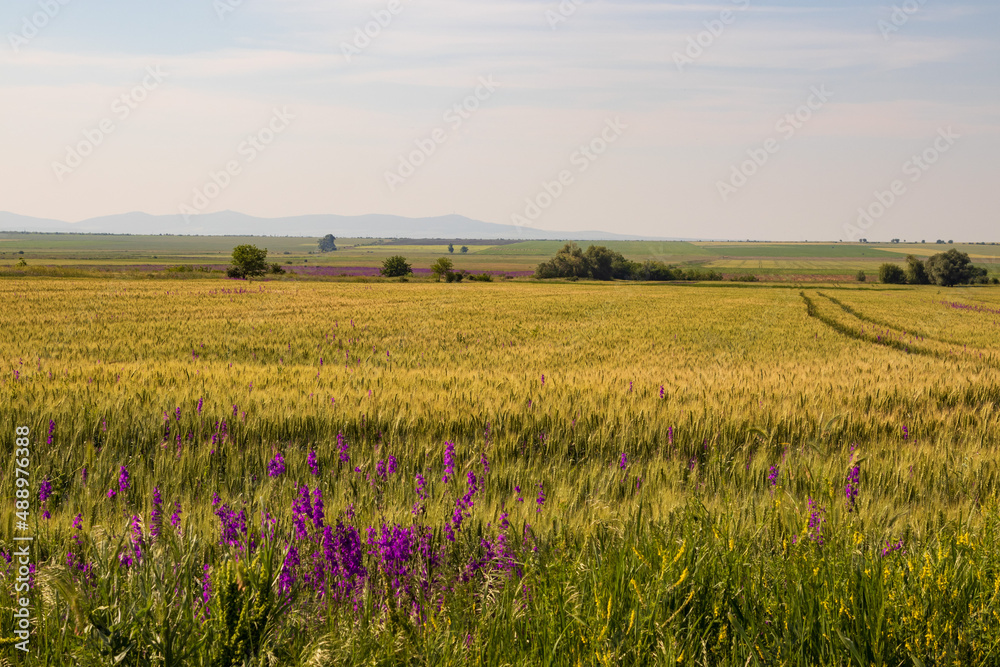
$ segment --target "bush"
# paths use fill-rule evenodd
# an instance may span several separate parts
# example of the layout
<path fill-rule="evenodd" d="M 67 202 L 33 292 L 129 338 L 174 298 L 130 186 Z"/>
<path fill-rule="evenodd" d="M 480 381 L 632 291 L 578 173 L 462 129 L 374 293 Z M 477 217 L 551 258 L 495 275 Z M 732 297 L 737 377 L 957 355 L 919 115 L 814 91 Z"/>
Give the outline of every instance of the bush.
<path fill-rule="evenodd" d="M 866 274 L 863 270 L 859 270 L 856 275 L 855 277 L 856 281 L 861 282 L 866 282 L 867 278 Z"/>
<path fill-rule="evenodd" d="M 650 281 L 670 281 L 683 279 L 683 272 L 661 262 L 653 261 L 648 261 L 636 267 L 633 276 L 635 280 Z"/>
<path fill-rule="evenodd" d="M 267 249 L 262 250 L 253 245 L 246 244 L 235 247 L 232 254 L 232 263 L 231 267 L 236 275 L 229 274 L 231 277 L 248 278 L 264 275 L 269 269 L 266 259 L 267 255 Z"/>
<path fill-rule="evenodd" d="M 382 268 L 380 270 L 380 274 L 385 277 L 400 277 L 408 275 L 412 273 L 412 267 L 403 256 L 396 255 L 386 258 L 383 262 Z"/>
<path fill-rule="evenodd" d="M 742 274 L 744 275 L 739 275 L 733 278 L 734 281 L 741 282 L 759 282 L 759 278 L 753 274 Z"/>
<path fill-rule="evenodd" d="M 270 273 L 275 274 L 285 274 L 286 272 L 282 266 L 278 263 L 272 263 L 270 266 Z"/>
<path fill-rule="evenodd" d="M 906 281 L 906 275 L 902 267 L 896 264 L 886 263 L 880 266 L 879 273 L 879 281 L 885 284 L 904 284 Z"/>
<path fill-rule="evenodd" d="M 493 282 L 494 279 L 492 275 L 488 273 L 484 273 L 480 274 L 473 274 L 468 276 L 469 281 L 488 282 Z"/>
<path fill-rule="evenodd" d="M 683 276 L 681 279 L 691 281 L 720 281 L 724 279 L 723 275 L 721 273 L 714 271 L 703 271 L 699 269 L 689 269 Z"/>

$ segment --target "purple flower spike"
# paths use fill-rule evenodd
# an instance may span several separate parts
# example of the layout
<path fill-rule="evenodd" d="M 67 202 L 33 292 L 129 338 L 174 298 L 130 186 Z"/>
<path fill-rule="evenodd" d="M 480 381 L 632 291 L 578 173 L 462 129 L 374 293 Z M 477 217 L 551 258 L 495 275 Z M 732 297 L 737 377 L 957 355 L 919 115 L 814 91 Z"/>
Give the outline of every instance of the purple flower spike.
<path fill-rule="evenodd" d="M 180 516 L 182 512 L 181 506 L 180 502 L 176 501 L 174 503 L 174 511 L 171 516 L 170 521 L 171 524 L 175 530 L 179 530 L 181 521 Z"/>
<path fill-rule="evenodd" d="M 449 479 L 454 473 L 454 457 L 455 445 L 451 442 L 445 442 L 446 447 L 444 457 L 444 475 L 442 479 L 443 482 L 447 483 Z"/>
<path fill-rule="evenodd" d="M 286 469 L 282 452 L 278 452 L 274 458 L 268 463 L 268 475 L 271 477 L 276 477 L 282 475 Z"/>
<path fill-rule="evenodd" d="M 157 538 L 161 534 L 162 526 L 163 513 L 161 508 L 162 502 L 160 491 L 158 487 L 154 487 L 153 496 L 153 508 L 151 512 L 150 533 L 153 538 Z"/>
<path fill-rule="evenodd" d="M 845 495 L 848 507 L 848 511 L 852 511 L 855 507 L 857 498 L 859 494 L 859 487 L 860 467 L 855 464 L 848 472 L 845 488 Z"/>

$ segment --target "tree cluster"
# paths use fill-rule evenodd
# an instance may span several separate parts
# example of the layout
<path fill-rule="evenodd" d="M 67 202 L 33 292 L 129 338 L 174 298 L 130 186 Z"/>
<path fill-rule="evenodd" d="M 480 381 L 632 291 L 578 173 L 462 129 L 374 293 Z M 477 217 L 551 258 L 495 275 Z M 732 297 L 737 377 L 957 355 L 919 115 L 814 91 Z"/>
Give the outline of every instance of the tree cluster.
<path fill-rule="evenodd" d="M 905 268 L 895 264 L 883 264 L 879 271 L 879 278 L 882 283 L 891 284 L 933 284 L 941 286 L 951 286 L 963 284 L 985 284 L 989 281 L 987 277 L 987 269 L 974 266 L 968 254 L 952 249 L 946 252 L 933 255 L 923 262 L 912 255 L 907 255 Z"/>
<path fill-rule="evenodd" d="M 716 272 L 674 267 L 658 261 L 635 262 L 627 259 L 620 253 L 603 246 L 590 246 L 584 251 L 574 243 L 566 243 L 551 260 L 539 264 L 534 275 L 540 279 L 557 278 L 608 280 L 666 281 L 689 280 L 722 280 L 722 275 Z"/>

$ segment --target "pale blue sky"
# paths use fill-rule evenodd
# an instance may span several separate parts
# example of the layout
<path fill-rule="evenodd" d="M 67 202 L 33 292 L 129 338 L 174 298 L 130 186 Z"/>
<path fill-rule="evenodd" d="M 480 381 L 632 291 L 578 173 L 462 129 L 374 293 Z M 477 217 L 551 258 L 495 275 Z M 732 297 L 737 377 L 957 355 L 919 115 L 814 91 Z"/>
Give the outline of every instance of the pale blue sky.
<path fill-rule="evenodd" d="M 391 1 L 235 0 L 6 0 L 0 8 L 0 210 L 68 220 L 139 210 L 157 214 L 230 209 L 261 216 L 390 213 L 414 217 L 458 213 L 490 222 L 523 224 L 557 230 L 597 229 L 636 234 L 710 238 L 845 239 L 856 233 L 860 207 L 879 213 L 878 196 L 899 180 L 901 194 L 860 235 L 872 238 L 1000 240 L 995 159 L 1000 143 L 1000 8 L 993 2 L 897 1 L 913 11 L 893 16 L 893 5 L 856 2 L 579 2 L 399 0 L 399 10 L 366 48 L 346 59 L 342 48 Z M 251 161 L 244 142 L 271 124 L 275 109 L 293 117 Z M 832 93 L 792 125 L 779 121 L 808 102 L 813 88 Z M 75 167 L 67 152 L 89 137 L 102 139 Z M 700 33 L 705 48 L 680 69 L 675 60 Z M 145 79 L 148 85 L 123 119 L 120 100 Z M 593 161 L 577 152 L 583 143 L 603 147 L 602 133 L 613 139 Z M 445 114 L 480 88 L 475 111 Z M 217 189 L 210 178 L 232 162 L 239 168 Z M 907 160 L 926 151 L 936 162 L 915 170 Z M 745 182 L 733 174 L 753 153 L 767 161 L 744 167 Z M 434 147 L 433 155 L 411 158 L 417 142 Z M 148 66 L 167 73 L 160 84 L 147 76 Z M 552 29 L 561 8 L 576 8 Z M 481 88 L 480 79 L 496 81 L 495 92 Z M 107 135 L 98 129 L 106 118 L 115 130 Z M 419 167 L 400 170 L 400 156 Z M 235 5 L 220 19 L 219 6 Z M 609 135 L 608 122 L 624 129 Z"/>

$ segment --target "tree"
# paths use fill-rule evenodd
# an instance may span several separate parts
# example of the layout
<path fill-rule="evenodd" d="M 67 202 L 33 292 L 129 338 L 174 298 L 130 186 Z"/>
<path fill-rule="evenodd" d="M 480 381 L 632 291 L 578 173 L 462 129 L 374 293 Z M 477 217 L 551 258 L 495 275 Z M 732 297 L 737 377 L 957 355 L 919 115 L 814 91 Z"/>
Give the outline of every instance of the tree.
<path fill-rule="evenodd" d="M 920 285 L 930 284 L 930 279 L 927 274 L 925 264 L 919 260 L 913 255 L 909 255 L 905 258 L 907 263 L 906 274 L 907 282 L 911 284 Z"/>
<path fill-rule="evenodd" d="M 968 254 L 959 251 L 954 248 L 943 253 L 936 254 L 928 259 L 926 265 L 927 273 L 932 282 L 941 286 L 952 286 L 960 284 L 967 284 L 986 281 L 987 269 L 973 266 Z"/>
<path fill-rule="evenodd" d="M 448 248 L 448 252 L 451 254 L 455 253 L 454 252 L 454 245 L 449 243 Z"/>
<path fill-rule="evenodd" d="M 469 252 L 469 250 L 468 246 L 465 246 L 463 245 L 460 250 L 460 252 L 464 254 Z"/>
<path fill-rule="evenodd" d="M 867 278 L 866 274 L 863 270 L 859 270 L 855 276 L 857 281 L 860 282 L 866 282 Z"/>
<path fill-rule="evenodd" d="M 879 272 L 879 281 L 886 284 L 904 284 L 906 281 L 906 276 L 903 268 L 896 264 L 886 263 L 881 265 Z"/>
<path fill-rule="evenodd" d="M 336 251 L 337 247 L 335 242 L 335 238 L 332 234 L 328 234 L 319 240 L 319 248 L 321 252 L 329 252 Z"/>
<path fill-rule="evenodd" d="M 249 278 L 263 275 L 269 271 L 269 266 L 266 261 L 267 249 L 262 250 L 253 245 L 246 244 L 235 247 L 232 253 L 232 264 L 229 271 L 230 277 Z"/>
<path fill-rule="evenodd" d="M 396 255 L 386 258 L 383 262 L 380 274 L 386 277 L 402 277 L 412 273 L 412 269 L 410 265 L 403 256 Z"/>
<path fill-rule="evenodd" d="M 450 259 L 442 257 L 437 260 L 431 267 L 431 271 L 436 277 L 439 282 L 443 276 L 449 283 L 454 280 L 453 264 Z"/>

